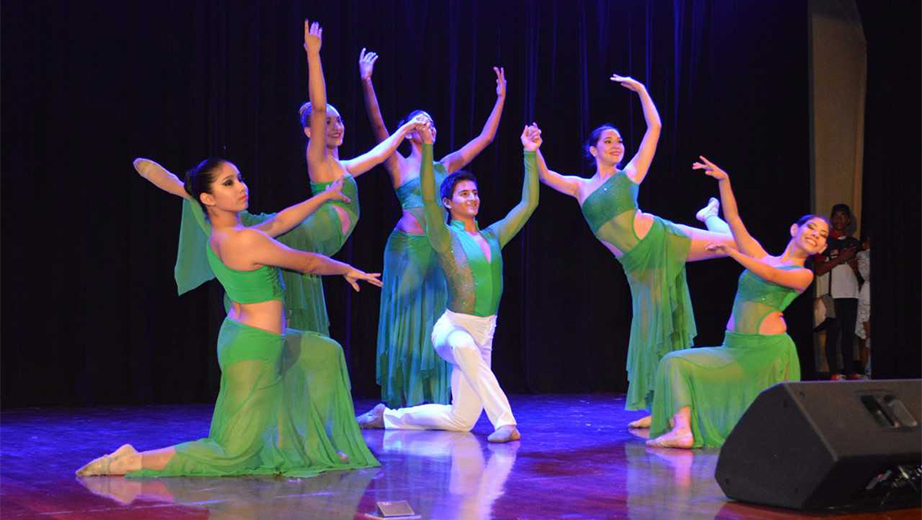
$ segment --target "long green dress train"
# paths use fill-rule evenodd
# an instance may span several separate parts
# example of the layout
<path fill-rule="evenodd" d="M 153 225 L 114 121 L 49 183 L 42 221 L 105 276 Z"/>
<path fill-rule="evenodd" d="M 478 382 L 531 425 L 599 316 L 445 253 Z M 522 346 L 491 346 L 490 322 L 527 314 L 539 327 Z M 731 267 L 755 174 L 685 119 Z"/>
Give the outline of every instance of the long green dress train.
<path fill-rule="evenodd" d="M 351 234 L 358 220 L 360 213 L 357 184 L 351 174 L 344 177 L 343 193 L 351 199 L 349 204 L 337 201 L 328 202 L 290 231 L 276 238 L 280 242 L 294 249 L 331 256 L 337 253 Z M 177 257 L 174 273 L 179 295 L 183 294 L 214 278 L 214 274 L 206 259 L 205 249 L 211 229 L 199 205 L 184 199 Z M 296 329 L 329 335 L 329 321 L 321 277 L 282 269 L 282 277 L 286 286 L 285 299 L 288 325 Z M 275 214 L 252 214 L 244 210 L 240 214 L 242 223 L 247 226 L 253 226 L 272 218 Z M 343 233 L 339 216 L 333 208 L 334 204 L 342 208 L 350 215 L 350 224 L 347 232 Z M 330 183 L 310 183 L 314 194 L 324 191 Z"/>
<path fill-rule="evenodd" d="M 431 332 L 436 321 L 446 309 L 447 289 L 445 278 L 427 236 L 410 234 L 394 229 L 388 239 L 384 254 L 383 284 L 378 327 L 376 380 L 381 389 L 382 400 L 390 409 L 426 403 L 446 404 L 450 402 L 450 366 L 436 354 L 431 342 Z M 397 188 L 396 193 L 403 209 L 411 213 L 421 225 L 425 222 L 419 178 L 415 178 Z M 436 185 L 440 186 L 447 174 L 441 163 L 434 163 Z"/>
<path fill-rule="evenodd" d="M 174 446 L 176 453 L 164 469 L 132 472 L 129 477 L 218 476 L 278 474 L 294 477 L 309 477 L 327 470 L 367 468 L 380 465 L 365 444 L 355 419 L 347 368 L 341 347 L 334 340 L 316 333 L 288 329 L 284 336 L 244 324 L 227 317 L 219 333 L 217 352 L 222 373 L 219 392 L 208 437 Z M 244 304 L 283 299 L 283 284 L 279 269 L 266 266 L 253 271 L 238 271 L 227 268 L 206 244 L 206 256 L 210 267 L 233 301 Z M 348 455 L 348 463 L 341 460 L 340 453 Z"/>
<path fill-rule="evenodd" d="M 624 253 L 619 260 L 623 267 L 631 289 L 633 313 L 626 365 L 629 383 L 625 408 L 629 410 L 651 409 L 656 369 L 661 358 L 670 352 L 690 347 L 697 332 L 686 277 L 685 265 L 691 241 L 684 231 L 670 221 L 654 216 L 654 221 L 647 235 L 639 240 L 632 225 L 638 209 L 637 202 L 638 185 L 623 172 L 617 172 L 583 201 L 582 213 L 597 239 L 611 244 Z"/>
<path fill-rule="evenodd" d="M 721 446 L 742 415 L 762 390 L 782 381 L 796 381 L 800 379 L 800 367 L 795 345 L 787 333 L 764 335 L 757 333 L 762 322 L 770 313 L 783 311 L 798 294 L 795 290 L 767 282 L 746 269 L 740 277 L 733 309 L 734 332 L 726 331 L 723 345 L 719 347 L 697 348 L 671 353 L 663 358 L 657 372 L 652 412 L 651 439 L 670 430 L 669 420 L 681 407 L 690 406 L 694 447 Z"/>

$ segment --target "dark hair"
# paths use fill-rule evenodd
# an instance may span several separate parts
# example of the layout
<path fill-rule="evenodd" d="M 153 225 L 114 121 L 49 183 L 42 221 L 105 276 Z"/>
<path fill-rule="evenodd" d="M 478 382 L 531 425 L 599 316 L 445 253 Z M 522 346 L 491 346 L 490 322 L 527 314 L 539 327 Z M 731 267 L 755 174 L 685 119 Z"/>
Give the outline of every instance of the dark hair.
<path fill-rule="evenodd" d="M 302 129 L 310 127 L 310 118 L 312 111 L 312 106 L 310 102 L 305 102 L 299 109 L 299 113 Z M 331 103 L 327 103 L 327 107 L 338 111 Z"/>
<path fill-rule="evenodd" d="M 405 124 L 410 121 L 418 115 L 422 114 L 427 116 L 432 121 L 432 125 L 435 126 L 435 121 L 433 117 L 427 111 L 420 109 L 415 109 L 410 112 L 398 123 L 397 128 L 401 127 Z"/>
<path fill-rule="evenodd" d="M 825 217 L 820 215 L 812 214 L 806 214 L 798 219 L 796 222 L 796 226 L 800 227 L 804 225 L 813 219 L 818 219 L 824 222 L 830 227 L 830 221 Z"/>
<path fill-rule="evenodd" d="M 205 193 L 211 193 L 211 186 L 214 181 L 216 171 L 219 167 L 228 162 L 224 159 L 215 157 L 211 157 L 202 161 L 195 167 L 187 172 L 185 176 L 184 187 L 185 191 L 198 203 L 207 214 L 207 208 L 201 201 L 200 194 Z"/>
<path fill-rule="evenodd" d="M 446 177 L 443 181 L 440 188 L 440 194 L 442 199 L 452 199 L 456 185 L 460 182 L 465 180 L 474 182 L 477 186 L 477 179 L 471 172 L 463 170 L 459 170 Z"/>
<path fill-rule="evenodd" d="M 584 152 L 585 156 L 590 163 L 594 163 L 595 159 L 589 149 L 596 146 L 602 135 L 607 130 L 612 130 L 616 132 L 620 135 L 620 131 L 615 127 L 609 123 L 605 123 L 592 131 L 584 146 Z"/>
<path fill-rule="evenodd" d="M 848 204 L 843 203 L 839 203 L 832 206 L 831 216 L 837 212 L 842 212 L 851 219 L 852 215 L 851 210 Z"/>

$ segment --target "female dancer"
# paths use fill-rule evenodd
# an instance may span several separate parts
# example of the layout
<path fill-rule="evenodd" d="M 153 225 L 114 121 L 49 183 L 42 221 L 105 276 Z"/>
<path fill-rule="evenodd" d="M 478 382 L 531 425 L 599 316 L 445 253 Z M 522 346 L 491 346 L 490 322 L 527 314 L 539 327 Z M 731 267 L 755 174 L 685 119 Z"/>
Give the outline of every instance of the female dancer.
<path fill-rule="evenodd" d="M 208 438 L 141 453 L 128 444 L 89 463 L 76 473 L 82 476 L 131 474 L 135 476 L 282 474 L 293 476 L 309 476 L 325 470 L 368 467 L 379 465 L 366 446 L 354 418 L 348 378 L 342 349 L 335 341 L 315 333 L 286 330 L 280 267 L 320 275 L 343 275 L 356 291 L 360 280 L 379 286 L 378 274 L 368 274 L 322 255 L 292 250 L 270 238 L 290 230 L 315 210 L 325 200 L 346 199 L 335 189 L 291 207 L 256 226 L 245 227 L 239 214 L 248 206 L 248 189 L 234 164 L 220 159 L 207 159 L 187 174 L 185 188 L 207 214 L 212 229 L 206 247 L 207 262 L 233 301 L 218 338 L 218 359 L 223 374 Z"/>
<path fill-rule="evenodd" d="M 644 179 L 654 156 L 661 128 L 659 114 L 645 87 L 632 78 L 612 75 L 610 79 L 639 94 L 647 127 L 638 151 L 622 171 L 618 169 L 624 154 L 624 145 L 619 131 L 608 124 L 593 130 L 586 145 L 586 153 L 595 161 L 596 173 L 590 179 L 562 175 L 548 169 L 539 152 L 538 158 L 541 180 L 554 189 L 577 199 L 587 222 L 596 236 L 622 264 L 631 288 L 633 313 L 627 363 L 629 385 L 626 402 L 626 410 L 650 409 L 655 371 L 660 358 L 669 352 L 690 347 L 696 330 L 685 274 L 685 263 L 724 256 L 725 252 L 706 249 L 709 243 L 721 243 L 733 248 L 733 241 L 724 223 L 716 217 L 717 201 L 712 199 L 707 207 L 698 213 L 698 219 L 706 222 L 710 231 L 679 225 L 640 210 L 637 204 L 639 185 Z M 649 426 L 649 417 L 631 423 L 632 428 Z"/>
<path fill-rule="evenodd" d="M 406 158 L 397 151 L 384 162 L 404 212 L 388 239 L 384 254 L 384 287 L 381 300 L 377 344 L 377 382 L 381 389 L 383 402 L 392 407 L 411 406 L 426 402 L 446 404 L 450 398 L 450 366 L 435 354 L 430 336 L 435 322 L 446 308 L 447 289 L 445 279 L 422 225 L 424 219 L 419 177 L 423 143 L 417 131 L 408 136 L 412 151 Z M 497 100 L 480 134 L 461 148 L 434 163 L 435 182 L 438 187 L 448 174 L 465 167 L 494 139 L 501 117 L 506 93 L 506 82 L 503 69 L 495 67 Z M 371 77 L 378 54 L 361 50 L 359 64 L 368 115 L 376 138 L 383 142 L 389 137 L 380 112 Z M 433 119 L 426 111 L 414 110 L 406 118 L 423 117 L 429 122 L 434 141 L 436 132 Z"/>
<path fill-rule="evenodd" d="M 310 70 L 310 102 L 301 107 L 302 126 L 309 140 L 306 153 L 313 194 L 321 193 L 334 181 L 342 182 L 346 198 L 325 204 L 291 231 L 278 237 L 279 241 L 291 248 L 331 256 L 337 253 L 353 230 L 359 215 L 358 193 L 354 177 L 366 172 L 390 156 L 408 133 L 425 122 L 423 118 L 416 118 L 400 127 L 395 133 L 368 152 L 351 160 L 339 160 L 338 151 L 345 130 L 337 110 L 326 103 L 325 86 L 319 55 L 322 31 L 318 24 L 305 22 L 305 44 Z M 204 245 L 209 232 L 202 213 L 194 203 L 184 203 L 178 255 L 174 273 L 180 295 L 215 277 L 205 257 Z M 282 269 L 289 325 L 295 328 L 329 335 L 329 322 L 320 277 Z M 134 165 L 139 174 L 163 190 L 191 201 L 180 179 L 150 159 L 136 159 Z M 240 215 L 244 225 L 253 226 L 274 218 L 273 214 L 251 214 L 243 210 Z"/>
<path fill-rule="evenodd" d="M 805 259 L 825 249 L 830 224 L 822 217 L 808 214 L 790 227 L 791 238 L 781 256 L 770 256 L 748 232 L 740 217 L 727 173 L 703 157 L 692 166 L 718 180 L 724 216 L 732 231 L 738 250 L 721 243 L 709 244 L 708 249 L 727 254 L 747 269 L 740 276 L 738 289 L 722 347 L 696 348 L 668 354 L 661 361 L 657 370 L 652 412 L 651 439 L 646 444 L 657 447 L 690 448 L 721 445 L 745 411 L 762 390 L 783 380 L 800 380 L 800 367 L 795 345 L 787 333 L 782 311 L 813 282 L 813 271 L 804 267 Z"/>

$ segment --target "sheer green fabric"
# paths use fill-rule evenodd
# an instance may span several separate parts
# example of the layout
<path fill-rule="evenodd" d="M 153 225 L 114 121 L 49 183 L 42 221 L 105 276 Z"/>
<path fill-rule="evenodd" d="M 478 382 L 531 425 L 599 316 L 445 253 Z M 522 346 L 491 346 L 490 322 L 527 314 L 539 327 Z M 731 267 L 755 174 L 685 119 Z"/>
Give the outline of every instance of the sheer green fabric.
<path fill-rule="evenodd" d="M 331 256 L 337 253 L 352 232 L 359 217 L 359 206 L 357 186 L 352 176 L 345 176 L 343 191 L 350 199 L 351 203 L 328 202 L 290 231 L 275 238 L 280 242 L 294 249 Z M 184 199 L 177 257 L 173 275 L 180 295 L 214 278 L 214 274 L 208 262 L 205 249 L 211 229 L 199 204 Z M 329 320 L 320 276 L 282 269 L 282 277 L 285 287 L 285 302 L 287 323 L 294 328 L 329 335 Z M 240 214 L 242 223 L 247 226 L 254 226 L 272 218 L 275 214 L 252 214 L 243 210 Z M 350 216 L 350 226 L 347 233 L 342 233 L 342 224 L 338 214 L 333 208 L 333 204 L 341 206 Z M 311 184 L 315 193 L 325 190 L 328 184 Z M 227 298 L 224 305 L 229 306 Z"/>
<path fill-rule="evenodd" d="M 662 359 L 657 372 L 652 411 L 651 436 L 658 436 L 670 429 L 669 420 L 681 407 L 689 406 L 691 413 L 691 425 L 696 447 L 720 446 L 746 410 L 761 391 L 779 382 L 800 379 L 800 367 L 795 345 L 787 334 L 757 335 L 758 326 L 768 313 L 784 310 L 798 294 L 795 290 L 764 281 L 747 270 L 741 276 L 734 306 L 734 327 L 738 332 L 726 331 L 723 345 L 719 347 L 689 349 L 669 354 Z"/>
<path fill-rule="evenodd" d="M 328 470 L 365 468 L 379 465 L 365 444 L 354 418 L 348 375 L 341 347 L 333 340 L 315 333 L 287 330 L 285 337 L 226 318 L 218 337 L 218 360 L 223 374 L 208 437 L 174 446 L 176 453 L 163 470 L 146 470 L 130 473 L 128 477 L 219 476 L 280 474 L 292 477 L 309 477 Z M 337 452 L 347 453 L 350 462 L 344 463 Z"/>
<path fill-rule="evenodd" d="M 585 199 L 581 208 L 584 216 L 597 238 L 618 248 L 623 254 L 619 260 L 623 267 L 631 289 L 633 312 L 626 367 L 629 381 L 625 409 L 630 410 L 649 409 L 652 403 L 655 374 L 658 363 L 666 353 L 690 347 L 697 332 L 686 278 L 685 265 L 691 240 L 679 227 L 667 220 L 655 217 L 649 232 L 641 239 L 637 238 L 633 225 L 637 209 L 638 186 L 622 171 L 611 177 Z"/>
<path fill-rule="evenodd" d="M 278 267 L 264 266 L 258 269 L 250 271 L 241 271 L 228 268 L 215 254 L 210 245 L 206 245 L 206 252 L 211 269 L 222 282 L 227 295 L 231 300 L 242 304 L 257 303 L 272 300 L 283 300 L 283 286 Z"/>
<path fill-rule="evenodd" d="M 638 208 L 637 197 L 639 190 L 639 185 L 635 183 L 623 172 L 618 172 L 607 180 L 585 199 L 581 208 L 585 218 L 593 232 L 599 239 L 613 245 L 624 254 L 640 242 L 633 228 L 634 218 Z"/>
<path fill-rule="evenodd" d="M 477 229 L 490 248 L 490 258 L 488 262 L 479 244 L 463 228 L 462 222 L 453 222 L 450 227 L 443 219 L 443 212 L 437 198 L 432 162 L 432 145 L 423 144 L 423 150 L 420 177 L 426 217 L 424 227 L 444 273 L 448 284 L 448 308 L 454 312 L 484 317 L 496 315 L 503 288 L 501 249 L 520 231 L 538 205 L 538 179 L 535 152 L 524 151 L 525 174 L 522 199 L 504 218 L 483 230 Z"/>

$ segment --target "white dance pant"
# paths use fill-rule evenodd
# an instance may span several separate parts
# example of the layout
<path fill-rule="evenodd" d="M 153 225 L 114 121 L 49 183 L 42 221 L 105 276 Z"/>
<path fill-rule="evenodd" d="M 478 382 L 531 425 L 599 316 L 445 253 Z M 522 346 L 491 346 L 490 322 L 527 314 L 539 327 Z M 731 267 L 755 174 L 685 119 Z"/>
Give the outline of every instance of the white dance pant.
<path fill-rule="evenodd" d="M 484 409 L 494 428 L 516 424 L 509 402 L 491 369 L 492 342 L 496 324 L 496 316 L 482 317 L 458 313 L 446 310 L 433 327 L 432 342 L 439 356 L 452 365 L 451 383 L 452 405 L 429 404 L 399 409 L 386 409 L 384 415 L 385 429 L 431 429 L 455 431 L 471 431 Z"/>

